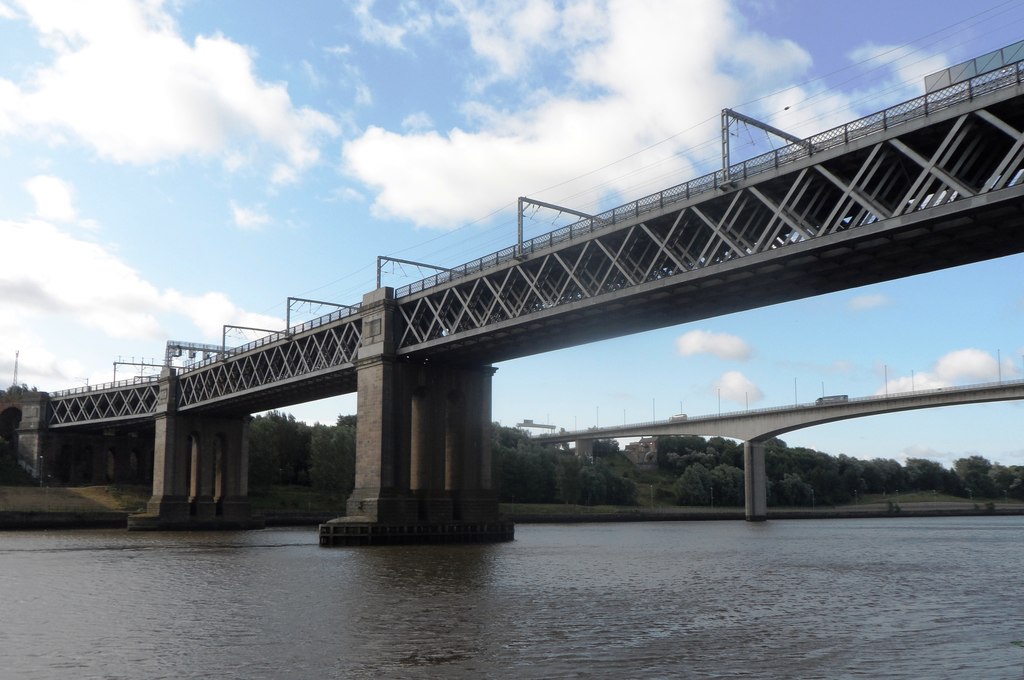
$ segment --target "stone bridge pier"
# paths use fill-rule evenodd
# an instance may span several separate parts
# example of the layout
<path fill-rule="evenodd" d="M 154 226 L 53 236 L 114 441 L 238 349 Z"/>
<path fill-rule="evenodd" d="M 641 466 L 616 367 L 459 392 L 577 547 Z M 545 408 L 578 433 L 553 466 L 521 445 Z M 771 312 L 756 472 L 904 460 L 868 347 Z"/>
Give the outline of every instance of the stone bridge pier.
<path fill-rule="evenodd" d="M 213 529 L 260 528 L 263 520 L 253 518 L 248 497 L 248 417 L 216 417 L 178 413 L 176 406 L 177 379 L 172 369 L 165 369 L 160 378 L 160 389 L 156 415 L 153 460 L 153 493 L 145 512 L 130 517 L 128 528 L 135 530 L 166 529 Z"/>
<path fill-rule="evenodd" d="M 99 432 L 56 430 L 49 428 L 47 418 L 50 408 L 50 399 L 47 393 L 37 392 L 25 396 L 20 403 L 22 415 L 16 431 L 18 463 L 42 484 L 53 485 L 148 484 L 152 473 L 152 442 L 139 432 L 121 432 L 112 428 Z"/>
<path fill-rule="evenodd" d="M 362 343 L 356 364 L 358 396 L 355 487 L 347 503 L 347 516 L 320 525 L 320 545 L 353 545 L 444 542 L 478 542 L 512 540 L 513 525 L 499 516 L 497 494 L 492 484 L 491 453 L 491 379 L 495 369 L 489 366 L 462 366 L 404 359 L 395 353 L 396 312 L 392 288 L 381 288 L 363 297 Z"/>

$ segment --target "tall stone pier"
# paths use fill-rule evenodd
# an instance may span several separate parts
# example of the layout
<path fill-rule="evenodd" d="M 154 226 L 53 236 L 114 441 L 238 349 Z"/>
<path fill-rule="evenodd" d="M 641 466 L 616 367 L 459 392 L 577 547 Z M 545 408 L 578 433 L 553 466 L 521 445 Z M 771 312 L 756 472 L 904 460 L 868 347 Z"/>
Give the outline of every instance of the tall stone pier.
<path fill-rule="evenodd" d="M 262 527 L 262 520 L 252 516 L 248 493 L 248 417 L 230 418 L 183 414 L 177 411 L 177 378 L 172 368 L 166 368 L 161 375 L 155 425 L 155 437 L 153 457 L 153 494 L 144 513 L 130 516 L 128 528 L 134 530 L 173 529 L 241 529 Z"/>
<path fill-rule="evenodd" d="M 320 525 L 321 546 L 414 543 L 487 542 L 513 540 L 513 524 L 499 516 L 497 495 L 492 485 L 490 435 L 492 367 L 405 361 L 396 355 L 396 305 L 391 288 L 382 288 L 364 296 L 361 345 L 356 365 L 358 397 L 355 487 L 347 503 L 347 516 Z"/>

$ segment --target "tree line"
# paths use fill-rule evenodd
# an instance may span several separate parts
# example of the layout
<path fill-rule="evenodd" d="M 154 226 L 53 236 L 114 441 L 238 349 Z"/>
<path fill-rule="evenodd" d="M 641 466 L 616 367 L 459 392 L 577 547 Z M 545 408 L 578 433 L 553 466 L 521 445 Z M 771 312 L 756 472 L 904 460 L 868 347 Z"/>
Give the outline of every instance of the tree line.
<path fill-rule="evenodd" d="M 1006 466 L 976 455 L 959 458 L 950 469 L 935 461 L 912 457 L 903 462 L 885 458 L 865 460 L 788 445 L 776 437 L 764 445 L 769 506 L 840 505 L 854 503 L 863 495 L 932 492 L 975 499 L 1024 498 L 1024 466 Z M 639 472 L 625 461 L 617 440 L 595 441 L 592 461 L 583 461 L 571 450 L 542 445 L 521 430 L 494 424 L 492 431 L 493 477 L 502 502 L 633 505 L 637 504 Z M 276 484 L 309 486 L 325 494 L 346 498 L 354 486 L 356 416 L 340 415 L 334 425 L 308 425 L 285 413 L 272 412 L 254 417 L 250 426 L 250 485 L 256 489 Z M 719 437 L 665 436 L 657 438 L 657 481 L 645 476 L 644 482 L 671 489 L 670 495 L 660 494 L 662 500 L 681 505 L 743 506 L 744 500 L 743 444 Z"/>
<path fill-rule="evenodd" d="M 571 453 L 535 444 L 524 431 L 495 424 L 492 430 L 492 450 L 495 481 L 503 501 L 525 503 L 617 504 L 630 506 L 636 502 L 636 483 L 615 471 L 607 462 L 607 456 L 618 451 L 618 442 L 599 442 L 595 447 L 595 462 L 587 465 Z M 253 418 L 249 428 L 249 482 L 254 491 L 274 485 L 309 486 L 322 493 L 343 498 L 350 494 L 354 485 L 356 416 L 339 416 L 335 425 L 307 425 L 289 414 L 273 411 Z"/>
<path fill-rule="evenodd" d="M 924 458 L 908 458 L 903 464 L 893 459 L 879 458 L 863 460 L 841 454 L 837 456 L 802 447 L 790 447 L 776 437 L 765 444 L 765 458 L 769 505 L 786 506 L 837 505 L 855 502 L 865 494 L 895 494 L 913 492 L 932 492 L 968 498 L 1011 498 L 1024 500 L 1024 466 L 1007 466 L 992 462 L 980 455 L 967 456 L 956 460 L 951 468 Z M 658 468 L 676 476 L 674 487 L 677 502 L 686 505 L 706 505 L 713 501 L 726 505 L 741 505 L 743 501 L 743 444 L 719 437 L 673 436 L 658 438 Z"/>
<path fill-rule="evenodd" d="M 657 437 L 656 471 L 641 471 L 626 462 L 616 440 L 595 441 L 592 460 L 581 460 L 570 450 L 542 445 L 524 431 L 495 424 L 492 429 L 492 468 L 501 502 L 637 505 L 638 484 L 659 486 L 659 500 L 682 505 L 742 506 L 744 501 L 743 444 L 719 437 L 667 436 Z M 886 458 L 863 460 L 841 454 L 836 456 L 804 447 L 791 447 L 777 437 L 764 444 L 769 506 L 841 505 L 855 502 L 864 495 L 932 492 L 972 499 L 1024 499 L 1024 466 L 998 464 L 976 454 L 957 459 L 951 468 L 924 458 L 908 458 L 904 463 Z M 302 423 L 289 414 L 274 411 L 252 418 L 249 431 L 250 486 L 255 490 L 275 485 L 305 485 L 332 497 L 346 498 L 354 487 L 356 416 L 341 414 L 333 425 Z M 23 483 L 27 475 L 18 469 L 10 437 L 0 439 L 0 474 L 9 483 Z"/>

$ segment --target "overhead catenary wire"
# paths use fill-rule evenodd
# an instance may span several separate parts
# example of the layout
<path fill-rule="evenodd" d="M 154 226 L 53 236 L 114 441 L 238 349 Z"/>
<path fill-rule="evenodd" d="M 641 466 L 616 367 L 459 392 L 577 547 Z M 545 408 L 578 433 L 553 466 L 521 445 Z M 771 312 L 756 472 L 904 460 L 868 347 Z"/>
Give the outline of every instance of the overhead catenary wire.
<path fill-rule="evenodd" d="M 721 143 L 718 135 L 708 137 L 705 141 L 689 145 L 619 174 L 571 191 L 558 193 L 559 189 L 569 188 L 586 179 L 660 148 L 718 119 L 717 114 L 600 166 L 528 193 L 532 196 L 554 195 L 552 202 L 573 206 L 573 200 L 586 197 L 582 209 L 596 214 L 611 186 L 617 195 L 656 183 L 664 187 L 663 177 L 679 178 L 675 167 L 663 174 L 650 174 L 656 167 L 683 164 L 695 168 L 712 167 L 716 156 L 699 154 L 702 149 Z M 815 83 L 824 83 L 837 75 L 873 63 L 878 65 L 839 82 L 820 89 L 786 106 L 787 111 L 797 110 L 848 85 L 901 62 L 939 43 L 950 40 L 955 36 L 947 34 L 956 29 L 962 31 L 998 19 L 1019 6 L 1018 0 L 1006 0 L 950 24 L 846 66 L 743 102 L 736 107 L 747 107 Z M 511 201 L 455 228 L 387 253 L 392 256 L 415 251 L 423 254 L 420 258 L 432 261 L 439 256 L 445 265 L 453 265 L 480 255 L 480 245 L 508 245 L 513 220 L 508 219 L 492 222 L 493 218 L 514 209 L 516 204 Z M 798 120 L 787 123 L 802 128 L 849 109 L 889 96 L 907 86 L 904 82 L 844 102 L 842 107 L 817 112 Z M 326 289 L 373 269 L 369 265 L 306 291 L 312 293 Z M 487 222 L 491 225 L 468 238 L 464 232 Z M 924 62 L 935 54 L 927 54 L 916 61 L 903 64 L 903 68 Z M 950 45 L 948 49 L 964 45 L 969 37 Z M 641 180 L 625 186 L 622 181 L 635 177 Z M 448 245 L 453 237 L 459 239 L 456 249 Z M 767 116 L 769 121 L 783 112 L 779 111 Z M 538 212 L 536 207 L 529 216 L 532 221 Z M 352 287 L 355 295 L 366 290 Z M 756 147 L 751 138 L 749 146 Z"/>

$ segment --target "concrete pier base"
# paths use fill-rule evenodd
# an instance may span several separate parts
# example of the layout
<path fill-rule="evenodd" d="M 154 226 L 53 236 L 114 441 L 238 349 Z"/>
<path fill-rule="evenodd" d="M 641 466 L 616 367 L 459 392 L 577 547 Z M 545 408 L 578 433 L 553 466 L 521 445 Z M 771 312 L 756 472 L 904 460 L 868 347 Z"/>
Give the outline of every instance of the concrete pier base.
<path fill-rule="evenodd" d="M 514 540 L 514 525 L 511 521 L 430 523 L 388 524 L 357 517 L 349 518 L 337 518 L 319 526 L 319 545 L 326 547 L 423 544 L 487 543 L 506 542 Z"/>

